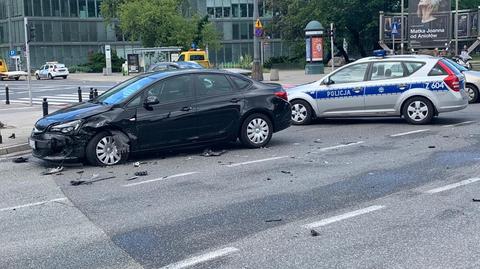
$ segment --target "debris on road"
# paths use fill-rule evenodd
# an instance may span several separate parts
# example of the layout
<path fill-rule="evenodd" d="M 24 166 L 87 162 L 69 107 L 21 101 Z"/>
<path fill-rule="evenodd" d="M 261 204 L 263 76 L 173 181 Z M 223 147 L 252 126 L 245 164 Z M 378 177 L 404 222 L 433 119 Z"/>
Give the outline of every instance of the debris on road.
<path fill-rule="evenodd" d="M 480 199 L 473 198 L 472 201 L 475 202 L 480 202 Z"/>
<path fill-rule="evenodd" d="M 268 181 L 269 181 L 272 179 L 270 178 L 265 179 Z"/>
<path fill-rule="evenodd" d="M 24 157 L 20 157 L 13 159 L 13 162 L 16 163 L 23 163 L 28 161 L 28 158 Z"/>
<path fill-rule="evenodd" d="M 310 231 L 311 236 L 315 237 L 319 235 L 319 234 L 316 230 L 312 229 Z"/>
<path fill-rule="evenodd" d="M 0 121 L 0 128 L 4 128 L 5 126 L 5 124 L 4 123 Z"/>
<path fill-rule="evenodd" d="M 43 175 L 48 175 L 60 173 L 62 170 L 63 172 L 64 167 L 63 166 L 59 166 L 59 167 L 47 169 L 47 170 L 43 172 Z"/>
<path fill-rule="evenodd" d="M 133 174 L 136 176 L 144 176 L 148 175 L 148 172 L 146 171 L 138 171 Z"/>
<path fill-rule="evenodd" d="M 85 172 L 82 170 L 75 172 L 78 174 L 83 174 Z"/>
<path fill-rule="evenodd" d="M 313 142 L 316 143 L 324 143 L 319 139 L 317 139 Z"/>
<path fill-rule="evenodd" d="M 134 180 L 138 178 L 138 176 L 133 176 L 127 179 L 127 181 L 129 181 Z"/>
<path fill-rule="evenodd" d="M 74 180 L 70 181 L 70 183 L 72 186 L 87 185 L 91 184 L 95 182 L 106 180 L 114 178 L 117 178 L 114 176 L 108 176 L 110 177 L 101 178 L 93 180 Z"/>
<path fill-rule="evenodd" d="M 135 167 L 140 167 L 140 162 L 136 162 L 132 165 Z"/>
<path fill-rule="evenodd" d="M 436 146 L 430 145 L 432 146 L 428 146 L 428 148 L 436 148 Z"/>
<path fill-rule="evenodd" d="M 278 219 L 271 219 L 264 221 L 268 223 L 269 222 L 279 222 L 283 220 L 280 218 Z"/>
<path fill-rule="evenodd" d="M 7 138 L 14 139 L 16 138 L 15 133 L 13 133 Z"/>
<path fill-rule="evenodd" d="M 220 156 L 228 151 L 225 150 L 222 150 L 217 152 L 212 150 L 213 149 L 205 149 L 202 154 L 201 156 L 207 157 Z"/>
<path fill-rule="evenodd" d="M 281 173 L 287 174 L 291 174 L 291 172 L 290 171 L 286 171 L 282 170 Z"/>

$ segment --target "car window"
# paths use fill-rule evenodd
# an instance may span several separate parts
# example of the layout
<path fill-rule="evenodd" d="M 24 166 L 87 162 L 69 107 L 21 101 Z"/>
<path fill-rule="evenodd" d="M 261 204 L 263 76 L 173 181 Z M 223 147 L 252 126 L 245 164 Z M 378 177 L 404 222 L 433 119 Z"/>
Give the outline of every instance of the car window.
<path fill-rule="evenodd" d="M 235 76 L 229 76 L 239 89 L 244 89 L 250 86 L 251 82 L 247 80 L 239 78 Z"/>
<path fill-rule="evenodd" d="M 99 96 L 95 101 L 101 102 L 107 104 L 117 104 L 125 101 L 133 95 L 140 91 L 144 87 L 155 81 L 155 78 L 149 77 L 143 77 L 139 76 L 126 81 L 118 85 Z"/>
<path fill-rule="evenodd" d="M 178 61 L 185 61 L 185 55 L 183 54 L 179 56 Z"/>
<path fill-rule="evenodd" d="M 192 79 L 190 75 L 184 75 L 167 79 L 151 86 L 149 90 L 147 90 L 147 96 L 157 96 L 161 103 L 174 101 L 186 99 L 194 97 L 194 90 L 191 83 Z"/>
<path fill-rule="evenodd" d="M 381 80 L 399 78 L 406 76 L 404 73 L 404 70 L 401 62 L 377 62 L 372 64 L 372 71 L 371 80 Z"/>
<path fill-rule="evenodd" d="M 228 80 L 225 75 L 217 74 L 201 74 L 196 76 L 196 83 L 198 91 L 198 96 L 208 96 L 226 94 L 232 93 L 234 90 L 232 86 Z"/>
<path fill-rule="evenodd" d="M 429 73 L 428 75 L 431 76 L 439 76 L 448 75 L 448 73 L 437 63 L 432 69 Z"/>
<path fill-rule="evenodd" d="M 204 55 L 191 55 L 190 58 L 190 60 L 194 61 L 205 60 L 205 59 Z"/>
<path fill-rule="evenodd" d="M 134 99 L 128 103 L 127 107 L 136 107 L 140 105 L 141 103 L 141 95 L 138 96 Z"/>
<path fill-rule="evenodd" d="M 347 67 L 338 71 L 330 77 L 330 81 L 331 81 L 336 84 L 345 83 L 355 82 L 359 82 L 364 80 L 365 75 L 368 65 L 368 63 L 364 63 L 362 64 L 358 64 Z"/>
<path fill-rule="evenodd" d="M 409 74 L 410 75 L 414 73 L 420 69 L 424 64 L 425 63 L 417 62 L 404 62 L 405 67 L 406 67 Z"/>
<path fill-rule="evenodd" d="M 458 70 L 462 72 L 467 71 L 468 71 L 468 69 L 464 67 L 450 59 L 444 58 L 445 62 L 446 61 L 457 68 Z"/>

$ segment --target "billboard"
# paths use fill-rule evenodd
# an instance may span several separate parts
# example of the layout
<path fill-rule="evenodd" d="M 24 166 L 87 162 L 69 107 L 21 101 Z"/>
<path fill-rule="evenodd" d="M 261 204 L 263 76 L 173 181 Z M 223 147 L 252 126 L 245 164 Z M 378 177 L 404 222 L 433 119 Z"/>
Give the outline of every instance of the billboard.
<path fill-rule="evenodd" d="M 478 18 L 479 18 L 479 12 L 471 12 L 469 18 L 470 16 L 470 36 L 478 36 L 479 34 L 479 26 L 480 26 Z"/>
<path fill-rule="evenodd" d="M 429 48 L 446 47 L 451 38 L 450 21 L 451 23 L 451 0 L 409 0 L 408 32 L 408 36 L 411 48 Z"/>
<path fill-rule="evenodd" d="M 311 47 L 312 53 L 312 61 L 322 61 L 323 59 L 323 41 L 322 37 L 312 37 L 312 43 Z"/>
<path fill-rule="evenodd" d="M 396 39 L 399 39 L 401 35 L 401 32 L 403 29 L 402 21 L 400 16 L 384 16 L 383 25 L 383 31 L 384 39 L 392 39 L 392 31 L 393 25 L 396 25 L 397 27 L 398 34 L 394 35 Z"/>

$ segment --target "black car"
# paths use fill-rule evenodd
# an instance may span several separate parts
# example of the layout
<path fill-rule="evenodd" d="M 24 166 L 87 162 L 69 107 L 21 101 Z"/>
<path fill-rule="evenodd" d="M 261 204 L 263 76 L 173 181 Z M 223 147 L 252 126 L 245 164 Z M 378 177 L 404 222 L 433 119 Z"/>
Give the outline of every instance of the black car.
<path fill-rule="evenodd" d="M 35 124 L 30 140 L 34 156 L 42 159 L 54 161 L 70 159 L 80 160 L 85 159 L 93 165 L 113 165 L 127 159 L 129 153 L 172 148 L 222 141 L 236 141 L 238 137 L 246 147 L 253 148 L 263 147 L 270 141 L 272 134 L 291 126 L 291 108 L 285 91 L 277 85 L 269 85 L 257 82 L 243 76 L 223 71 L 206 70 L 180 70 L 159 72 L 137 76 L 114 87 L 91 101 L 79 103 L 44 117 Z"/>

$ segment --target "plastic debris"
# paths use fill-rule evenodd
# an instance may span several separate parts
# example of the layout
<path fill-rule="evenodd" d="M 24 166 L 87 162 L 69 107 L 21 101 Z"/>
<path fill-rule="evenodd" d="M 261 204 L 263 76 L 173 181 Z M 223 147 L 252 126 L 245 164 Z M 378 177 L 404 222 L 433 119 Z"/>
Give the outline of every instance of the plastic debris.
<path fill-rule="evenodd" d="M 473 198 L 472 201 L 475 202 L 480 202 L 480 199 Z"/>
<path fill-rule="evenodd" d="M 286 171 L 282 170 L 281 173 L 287 174 L 291 174 L 291 172 L 290 171 Z"/>
<path fill-rule="evenodd" d="M 146 171 L 138 171 L 133 174 L 136 176 L 144 176 L 148 175 L 148 172 Z"/>
<path fill-rule="evenodd" d="M 63 166 L 59 166 L 59 167 L 47 169 L 44 173 L 43 171 L 43 175 L 48 175 L 60 173 L 62 170 L 63 172 L 64 167 Z"/>
<path fill-rule="evenodd" d="M 279 222 L 283 220 L 280 218 L 278 219 L 271 219 L 264 221 L 268 223 L 269 222 Z"/>
<path fill-rule="evenodd" d="M 136 162 L 132 165 L 134 165 L 134 167 L 140 167 L 140 162 Z"/>
<path fill-rule="evenodd" d="M 28 161 L 28 158 L 24 157 L 20 157 L 13 159 L 13 162 L 16 163 L 23 163 Z"/>
<path fill-rule="evenodd" d="M 13 133 L 7 138 L 14 139 L 16 138 L 15 133 Z"/>
<path fill-rule="evenodd" d="M 315 237 L 319 235 L 319 234 L 316 230 L 312 229 L 310 231 L 311 236 Z"/>
<path fill-rule="evenodd" d="M 220 156 L 228 151 L 224 150 L 223 150 L 216 152 L 210 149 L 205 149 L 202 154 L 202 156 L 207 157 L 218 156 Z"/>
<path fill-rule="evenodd" d="M 436 148 L 436 146 L 435 146 L 431 145 L 433 146 L 428 146 L 428 148 Z"/>
<path fill-rule="evenodd" d="M 88 185 L 93 183 L 96 182 L 105 180 L 115 178 L 115 176 L 111 176 L 109 177 L 101 178 L 93 180 L 74 180 L 70 181 L 70 184 L 73 186 L 84 185 Z"/>
<path fill-rule="evenodd" d="M 138 176 L 133 176 L 127 179 L 127 181 L 129 181 L 134 180 L 138 178 Z"/>
<path fill-rule="evenodd" d="M 317 139 L 313 142 L 316 143 L 324 143 L 319 139 Z"/>

